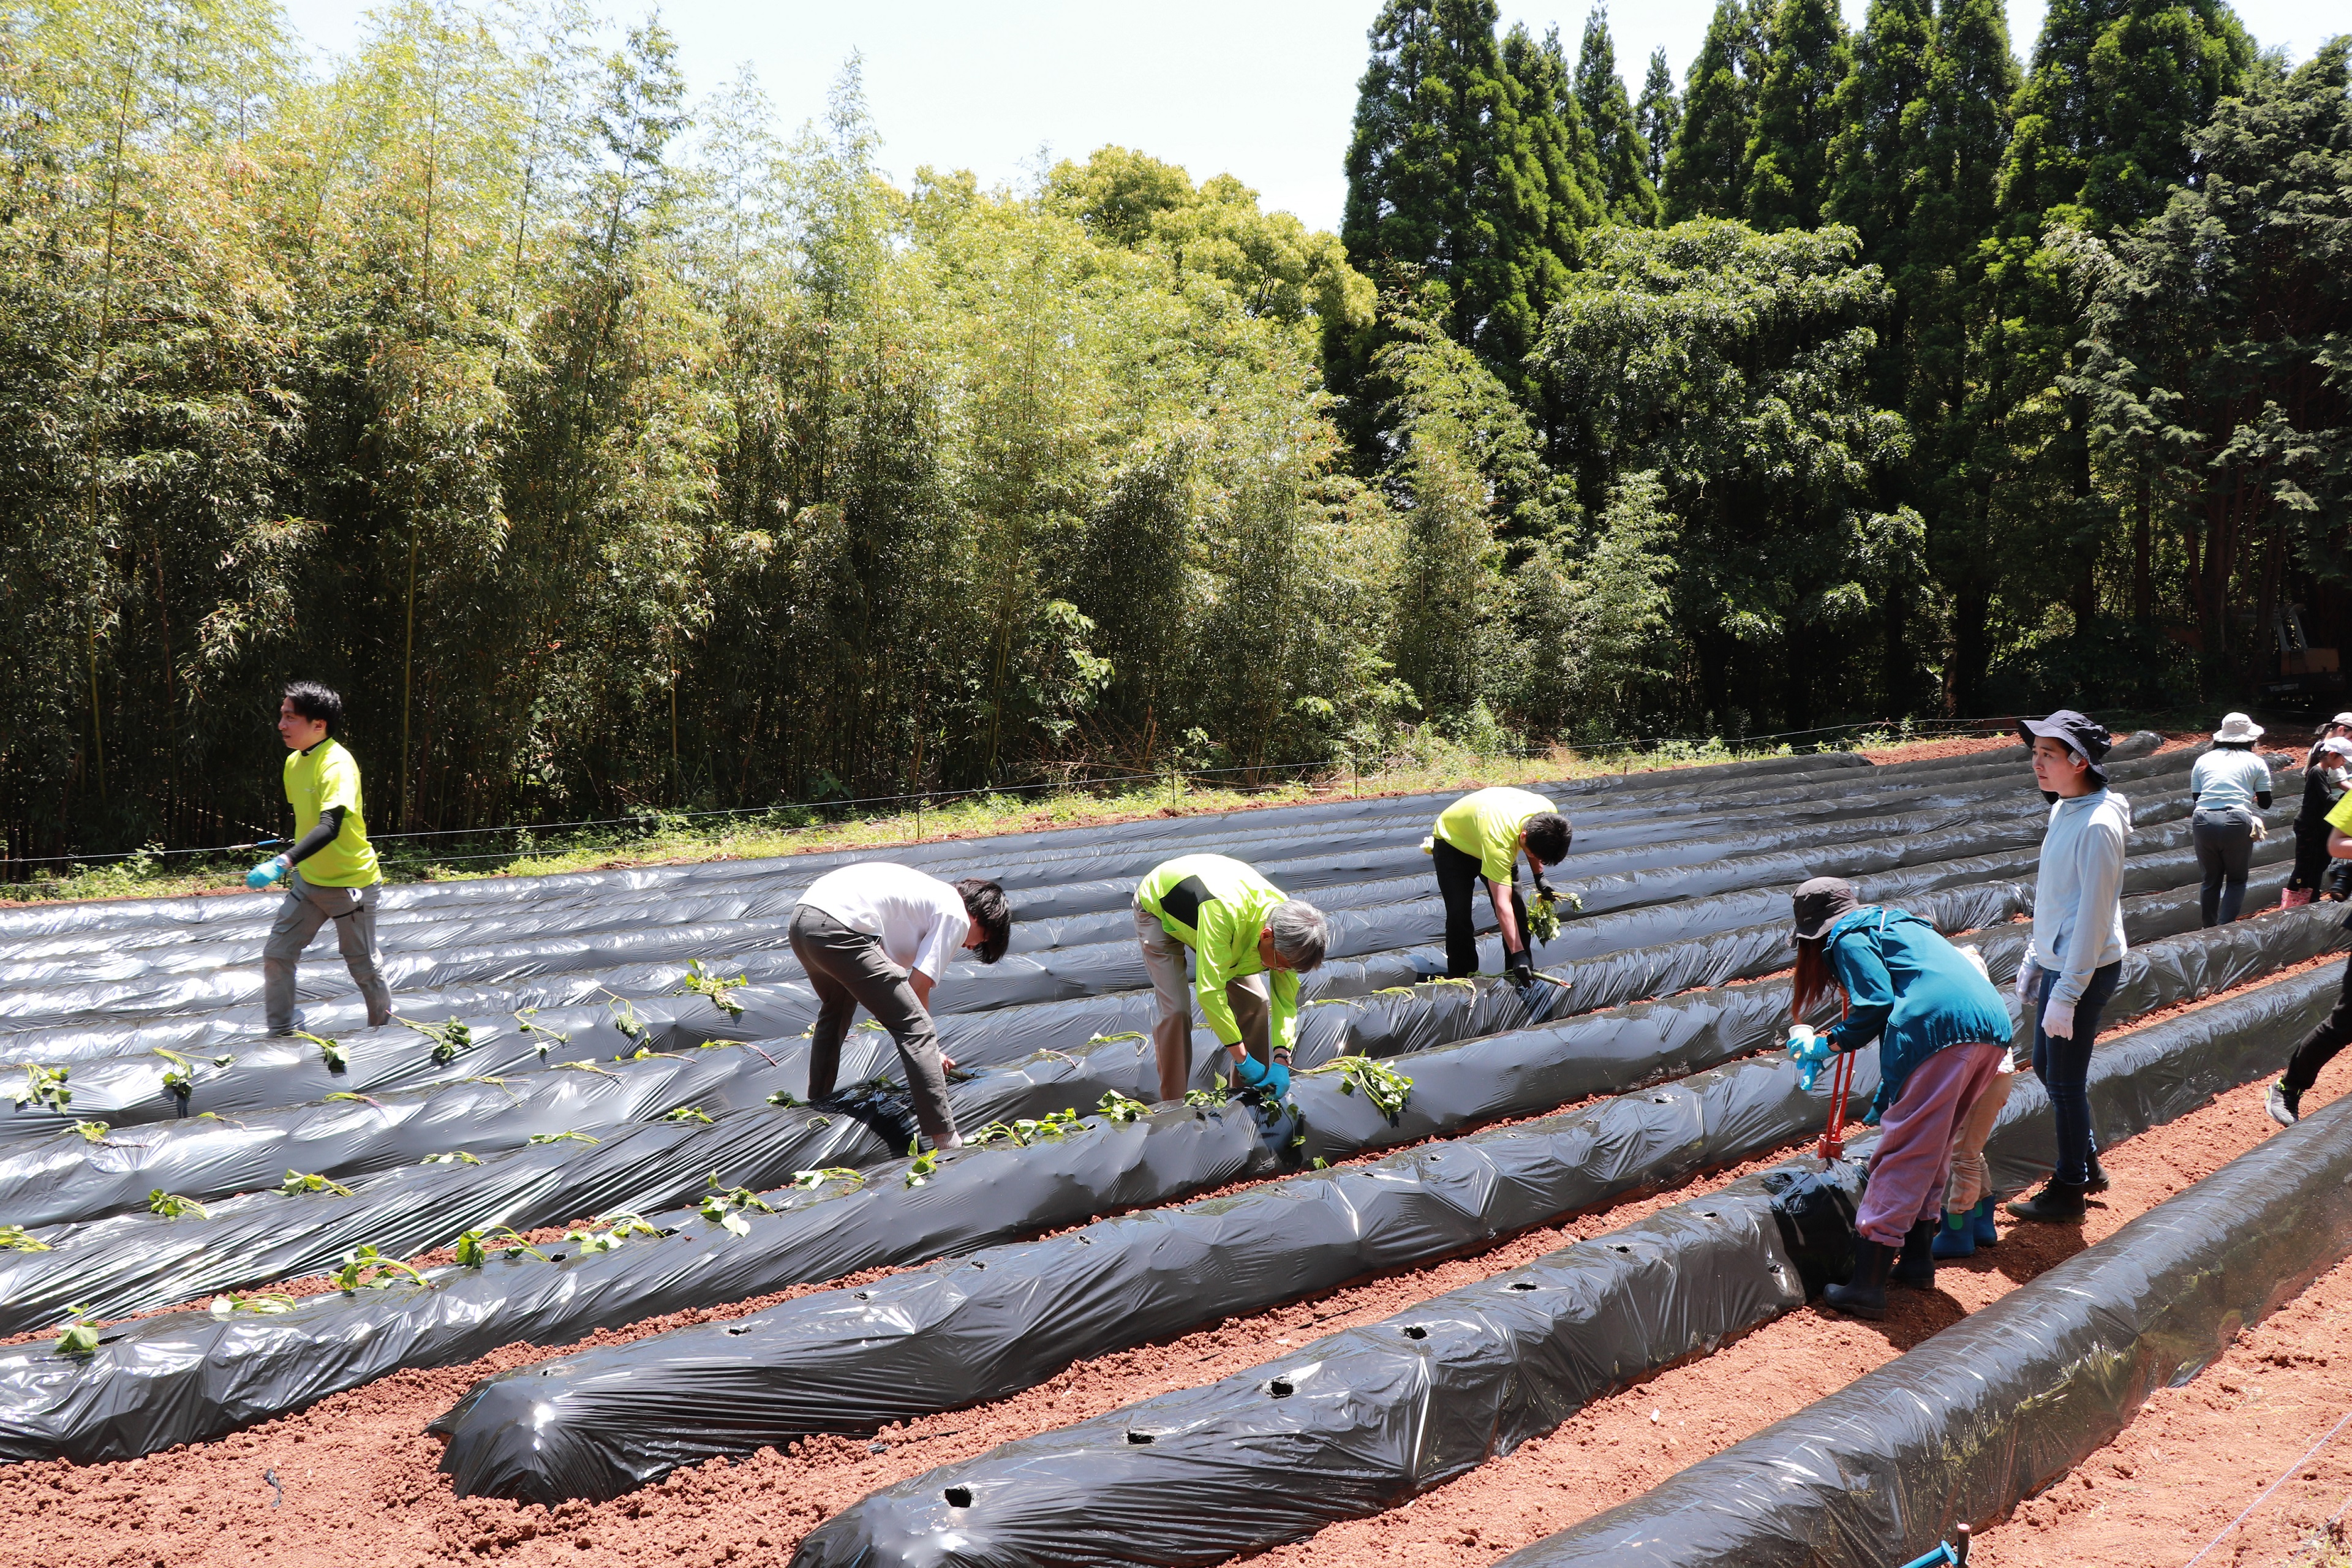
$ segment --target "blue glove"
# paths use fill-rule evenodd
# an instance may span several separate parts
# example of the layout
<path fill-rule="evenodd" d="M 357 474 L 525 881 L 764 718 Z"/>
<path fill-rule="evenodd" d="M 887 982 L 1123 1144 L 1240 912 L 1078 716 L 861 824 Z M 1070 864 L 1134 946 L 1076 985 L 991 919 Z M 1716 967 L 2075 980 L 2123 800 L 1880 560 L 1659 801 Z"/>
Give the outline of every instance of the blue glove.
<path fill-rule="evenodd" d="M 1276 1061 L 1266 1069 L 1262 1088 L 1270 1099 L 1279 1100 L 1286 1096 L 1291 1083 L 1291 1069 L 1285 1064 Z"/>
<path fill-rule="evenodd" d="M 1786 1042 L 1786 1049 L 1792 1061 L 1817 1066 L 1829 1060 L 1833 1053 L 1824 1038 L 1807 1030 L 1803 1033 L 1791 1033 Z"/>
<path fill-rule="evenodd" d="M 1257 1061 L 1254 1056 L 1244 1051 L 1234 1069 L 1234 1075 L 1237 1081 L 1244 1087 L 1256 1087 L 1268 1077 L 1268 1067 Z"/>
<path fill-rule="evenodd" d="M 278 858 L 273 858 L 255 867 L 247 875 L 246 881 L 248 889 L 258 890 L 268 887 L 278 881 L 287 869 L 285 863 Z"/>

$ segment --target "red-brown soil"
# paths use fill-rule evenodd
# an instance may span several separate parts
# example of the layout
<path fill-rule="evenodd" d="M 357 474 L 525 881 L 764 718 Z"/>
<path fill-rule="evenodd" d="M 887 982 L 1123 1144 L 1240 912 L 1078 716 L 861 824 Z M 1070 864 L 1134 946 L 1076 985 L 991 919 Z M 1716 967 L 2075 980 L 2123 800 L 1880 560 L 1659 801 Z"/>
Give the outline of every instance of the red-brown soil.
<path fill-rule="evenodd" d="M 2274 1130 L 2262 1108 L 2266 1081 L 2233 1091 L 2197 1112 L 2101 1153 L 2113 1183 L 2079 1231 L 2003 1222 L 2001 1245 L 1969 1260 L 1942 1265 L 1934 1293 L 1897 1290 L 1886 1321 L 1869 1325 L 1807 1309 L 1762 1326 L 1713 1355 L 1587 1407 L 1553 1433 L 1387 1514 L 1334 1525 L 1305 1542 L 1270 1551 L 1253 1560 L 1288 1568 L 1356 1568 L 1374 1564 L 1475 1568 L 1649 1489 L 1675 1473 L 1826 1396 L 2022 1284 L 2255 1146 Z M 2106 1557 L 2085 1552 L 2013 1560 L 2021 1563 L 2183 1563 L 2189 1554 Z M 2341 1269 L 2305 1297 L 2332 1300 L 2336 1314 L 2352 1313 L 2352 1279 Z M 2315 1110 L 2346 1087 L 2339 1070 L 2307 1099 Z M 2299 1447 L 2270 1468 L 2274 1475 Z"/>
<path fill-rule="evenodd" d="M 877 1442 L 831 1436 L 696 1468 L 611 1504 L 541 1507 L 453 1497 L 436 1469 L 440 1446 L 421 1428 L 480 1377 L 557 1352 L 517 1344 L 465 1367 L 404 1373 L 234 1436 L 116 1465 L 19 1465 L 0 1499 L 0 1564 L 235 1564 L 253 1568 L 367 1559 L 393 1564 L 499 1560 L 590 1563 L 782 1562 L 805 1531 L 872 1489 L 1004 1441 L 1245 1369 L 1319 1334 L 1370 1321 L 1725 1184 L 1768 1160 L 1513 1239 L 1477 1256 L 1362 1283 L 1252 1318 L 1223 1321 L 1175 1342 L 1097 1358 L 1008 1400 L 887 1430 Z M 1558 1433 L 1390 1515 L 1342 1526 L 1271 1555 L 1318 1563 L 1482 1563 L 1621 1499 L 1848 1382 L 2252 1146 L 2268 1128 L 2255 1087 L 2117 1148 L 2105 1159 L 2116 1184 L 2083 1233 L 2022 1230 L 1970 1266 L 1947 1266 L 1934 1296 L 1906 1294 L 1885 1326 L 1863 1326 L 1801 1312 L 1763 1327 L 1713 1356 L 1588 1409 Z M 819 1286 L 750 1302 L 669 1317 L 596 1337 L 604 1343 L 748 1311 Z M 282 1507 L 264 1472 L 285 1488 Z"/>
<path fill-rule="evenodd" d="M 2249 1568 L 2252 1564 L 2343 1564 L 2352 1536 L 2352 1425 L 2336 1431 L 2352 1407 L 2352 1262 L 2347 1260 L 2248 1334 L 2187 1385 L 2161 1391 L 2118 1438 L 2048 1491 L 2021 1506 L 2012 1521 L 1980 1536 L 1971 1562 L 1988 1568 L 2069 1568 L 2084 1563 L 2178 1568 L 2211 1545 L 2199 1568 Z"/>

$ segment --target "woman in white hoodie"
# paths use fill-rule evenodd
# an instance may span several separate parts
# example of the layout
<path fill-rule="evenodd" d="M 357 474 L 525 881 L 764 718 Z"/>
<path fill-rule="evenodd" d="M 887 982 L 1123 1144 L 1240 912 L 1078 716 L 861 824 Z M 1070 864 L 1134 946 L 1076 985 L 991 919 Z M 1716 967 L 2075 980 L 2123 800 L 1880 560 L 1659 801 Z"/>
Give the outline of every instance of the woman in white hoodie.
<path fill-rule="evenodd" d="M 2040 721 L 2021 721 L 2018 731 L 2032 749 L 2035 780 L 2053 803 L 2038 869 L 2032 940 L 2016 986 L 2033 1030 L 2033 1068 L 2049 1092 L 2056 1125 L 2057 1149 L 2053 1176 L 2041 1194 L 2007 1206 L 2019 1218 L 2053 1223 L 2080 1222 L 2086 1193 L 2104 1190 L 2107 1183 L 2096 1162 L 2086 1090 L 2088 1063 L 2103 1010 L 2116 987 L 2126 946 L 2119 896 L 2131 816 L 2127 800 L 2107 789 L 2102 762 L 2112 744 L 2108 731 L 2076 711 L 2059 710 Z"/>

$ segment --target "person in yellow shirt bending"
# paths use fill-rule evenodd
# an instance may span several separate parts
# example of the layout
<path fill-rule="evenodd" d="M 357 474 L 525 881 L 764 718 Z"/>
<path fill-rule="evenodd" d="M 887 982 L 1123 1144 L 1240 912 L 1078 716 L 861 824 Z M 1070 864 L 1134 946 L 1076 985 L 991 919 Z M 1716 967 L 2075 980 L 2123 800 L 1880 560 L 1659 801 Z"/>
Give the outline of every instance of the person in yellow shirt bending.
<path fill-rule="evenodd" d="M 381 1026 L 392 1018 L 390 992 L 377 967 L 373 928 L 375 907 L 367 891 L 382 881 L 377 858 L 367 836 L 359 770 L 355 760 L 331 735 L 343 712 L 341 697 L 325 687 L 308 681 L 293 683 L 284 690 L 277 729 L 289 752 L 284 769 L 284 789 L 296 816 L 296 838 L 290 848 L 248 872 L 247 886 L 257 890 L 285 879 L 286 892 L 263 952 L 264 996 L 268 1028 L 272 1035 L 288 1036 L 294 1030 L 295 973 L 299 955 L 325 921 L 334 921 L 340 952 L 362 994 L 370 1026 Z"/>
<path fill-rule="evenodd" d="M 1460 978 L 1478 973 L 1478 956 L 1471 900 L 1477 880 L 1485 878 L 1500 931 L 1507 972 L 1522 987 L 1532 980 L 1534 967 L 1524 900 L 1517 887 L 1517 859 L 1524 848 L 1539 894 L 1550 893 L 1542 872 L 1564 859 L 1572 838 L 1570 824 L 1549 798 L 1517 787 L 1489 787 L 1464 795 L 1437 816 L 1429 846 L 1445 910 L 1446 975 Z"/>
<path fill-rule="evenodd" d="M 1181 1100 L 1191 1079 L 1192 997 L 1186 993 L 1184 950 L 1195 954 L 1196 979 L 1193 990 L 1211 1027 L 1234 1061 L 1236 1086 L 1257 1087 L 1277 1100 L 1287 1091 L 1299 994 L 1299 974 L 1316 969 L 1326 957 L 1328 923 L 1313 905 L 1287 897 L 1251 867 L 1225 856 L 1198 853 L 1163 862 L 1141 881 L 1134 902 L 1138 936 L 1160 1005 L 1153 1033 L 1161 1101 Z"/>

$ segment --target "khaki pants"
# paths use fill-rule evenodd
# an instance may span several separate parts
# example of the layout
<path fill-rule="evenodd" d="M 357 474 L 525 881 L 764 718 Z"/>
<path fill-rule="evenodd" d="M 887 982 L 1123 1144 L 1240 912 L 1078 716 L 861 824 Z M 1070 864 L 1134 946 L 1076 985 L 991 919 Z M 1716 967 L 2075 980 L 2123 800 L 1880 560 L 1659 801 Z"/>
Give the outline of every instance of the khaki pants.
<path fill-rule="evenodd" d="M 1158 1015 L 1152 1032 L 1162 1102 L 1181 1100 L 1188 1089 L 1192 1070 L 1192 992 L 1188 979 L 1185 944 L 1168 933 L 1159 919 L 1138 904 L 1134 911 L 1139 940 L 1158 1002 Z M 1271 992 L 1266 975 L 1262 973 L 1229 980 L 1224 992 L 1242 1035 L 1242 1045 L 1261 1063 L 1271 1063 Z"/>
<path fill-rule="evenodd" d="M 373 888 L 317 887 L 303 879 L 298 868 L 289 871 L 288 885 L 263 953 L 265 1015 L 269 1031 L 282 1034 L 293 1029 L 297 964 L 300 955 L 324 922 L 334 921 L 339 949 L 365 1002 L 369 1026 L 380 1026 L 392 1019 L 392 998 L 377 967 L 373 934 L 374 905 L 368 896 Z"/>
<path fill-rule="evenodd" d="M 2011 1058 L 2005 1057 L 1994 1078 L 1962 1113 L 1953 1131 L 1951 1170 L 1943 1204 L 1948 1214 L 1963 1214 L 1990 1194 L 1989 1167 L 1983 1152 L 1990 1134 L 2011 1092 L 2015 1076 Z"/>

